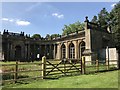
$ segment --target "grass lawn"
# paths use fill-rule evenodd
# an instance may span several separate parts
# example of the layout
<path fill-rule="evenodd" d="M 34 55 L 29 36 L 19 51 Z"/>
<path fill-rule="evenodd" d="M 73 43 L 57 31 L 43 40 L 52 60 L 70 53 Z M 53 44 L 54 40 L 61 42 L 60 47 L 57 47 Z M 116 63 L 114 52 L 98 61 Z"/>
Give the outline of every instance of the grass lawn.
<path fill-rule="evenodd" d="M 51 79 L 47 80 L 49 79 L 45 80 L 33 80 L 25 82 L 22 84 L 20 83 L 5 85 L 4 88 L 118 88 L 118 70 L 114 71 L 112 71 L 100 73 L 91 74 L 85 75 L 73 76 L 67 77 L 63 77 L 58 79 L 50 80 Z"/>

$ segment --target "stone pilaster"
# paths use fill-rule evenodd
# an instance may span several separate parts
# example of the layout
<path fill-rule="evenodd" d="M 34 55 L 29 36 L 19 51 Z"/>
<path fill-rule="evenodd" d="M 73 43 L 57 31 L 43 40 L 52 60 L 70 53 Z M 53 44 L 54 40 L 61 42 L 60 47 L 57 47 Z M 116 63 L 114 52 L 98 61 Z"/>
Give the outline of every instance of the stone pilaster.
<path fill-rule="evenodd" d="M 49 47 L 49 59 L 52 59 L 52 53 L 53 55 L 52 50 L 52 44 L 50 44 Z"/>
<path fill-rule="evenodd" d="M 59 44 L 61 43 L 57 44 L 57 59 L 61 59 L 61 44 Z"/>
<path fill-rule="evenodd" d="M 75 59 L 79 58 L 78 57 L 78 48 L 79 50 L 78 45 L 78 41 L 76 39 L 75 44 Z"/>
<path fill-rule="evenodd" d="M 54 50 L 53 55 L 54 60 L 56 57 L 56 51 L 55 53 L 56 49 L 56 44 L 54 44 L 54 48 L 53 52 Z"/>
<path fill-rule="evenodd" d="M 41 49 L 41 45 L 39 45 L 39 57 L 41 60 L 41 52 L 42 54 Z"/>
<path fill-rule="evenodd" d="M 68 42 L 65 43 L 66 49 L 66 58 L 69 58 L 69 47 Z"/>
<path fill-rule="evenodd" d="M 29 61 L 30 58 L 30 44 L 27 44 L 27 57 Z"/>
<path fill-rule="evenodd" d="M 44 55 L 47 56 L 46 49 L 47 49 L 47 45 L 45 43 L 45 46 Z M 47 57 L 46 56 L 46 58 L 47 58 Z"/>
<path fill-rule="evenodd" d="M 7 60 L 9 60 L 9 41 L 7 44 L 7 52 L 8 50 L 7 56 Z"/>

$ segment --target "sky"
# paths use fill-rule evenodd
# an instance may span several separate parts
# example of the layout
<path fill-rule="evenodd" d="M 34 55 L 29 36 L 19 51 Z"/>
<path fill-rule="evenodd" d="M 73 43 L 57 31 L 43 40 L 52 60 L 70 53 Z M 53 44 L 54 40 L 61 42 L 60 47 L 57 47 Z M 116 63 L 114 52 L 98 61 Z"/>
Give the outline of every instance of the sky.
<path fill-rule="evenodd" d="M 98 14 L 102 8 L 106 8 L 109 13 L 117 2 L 2 2 L 2 17 L 0 17 L 0 19 L 2 22 L 2 27 L 0 31 L 3 32 L 4 28 L 5 29 L 11 32 L 19 33 L 22 31 L 26 33 L 24 34 L 30 34 L 31 36 L 34 34 L 39 34 L 43 37 L 47 36 L 45 35 L 48 34 L 62 34 L 62 30 L 64 27 L 64 25 L 68 25 L 73 23 L 77 21 L 84 22 L 86 16 L 88 16 L 89 21 L 90 20 L 94 17 L 93 16 Z"/>

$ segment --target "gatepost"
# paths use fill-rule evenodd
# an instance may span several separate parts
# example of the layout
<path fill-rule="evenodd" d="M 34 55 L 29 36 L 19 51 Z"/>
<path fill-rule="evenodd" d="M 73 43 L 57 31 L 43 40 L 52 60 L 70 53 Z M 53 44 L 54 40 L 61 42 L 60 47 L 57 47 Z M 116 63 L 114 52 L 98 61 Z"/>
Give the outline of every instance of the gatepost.
<path fill-rule="evenodd" d="M 44 55 L 42 58 L 42 79 L 44 79 L 46 75 L 46 57 Z"/>
<path fill-rule="evenodd" d="M 82 74 L 85 74 L 85 56 L 82 56 Z"/>

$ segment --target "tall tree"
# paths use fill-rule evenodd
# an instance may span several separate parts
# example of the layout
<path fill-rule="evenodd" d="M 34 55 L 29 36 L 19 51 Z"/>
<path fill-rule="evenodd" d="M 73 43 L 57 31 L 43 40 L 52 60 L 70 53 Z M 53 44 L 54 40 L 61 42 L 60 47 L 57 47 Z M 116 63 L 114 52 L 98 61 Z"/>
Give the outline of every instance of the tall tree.
<path fill-rule="evenodd" d="M 48 33 L 45 38 L 49 39 L 47 40 L 51 39 L 51 37 Z"/>
<path fill-rule="evenodd" d="M 59 37 L 61 35 L 57 34 L 52 34 L 51 37 L 52 39 L 55 38 Z"/>
<path fill-rule="evenodd" d="M 72 33 L 76 31 L 83 30 L 84 26 L 84 24 L 79 22 L 79 21 L 76 22 L 72 24 L 66 25 L 63 26 L 65 27 L 61 30 L 63 30 L 62 35 L 66 35 Z"/>
<path fill-rule="evenodd" d="M 98 19 L 96 15 L 95 15 L 91 21 L 92 22 L 97 24 L 98 23 Z"/>
<path fill-rule="evenodd" d="M 111 19 L 111 23 L 110 24 L 114 36 L 115 44 L 119 54 L 119 58 L 120 58 L 120 2 L 118 2 L 114 7 L 110 13 L 110 19 Z M 120 69 L 120 61 L 119 61 L 119 69 Z M 120 60 L 120 59 L 119 60 Z"/>
<path fill-rule="evenodd" d="M 103 8 L 98 15 L 98 21 L 101 26 L 102 27 L 106 29 L 107 28 L 106 25 L 108 25 L 109 19 L 109 15 L 108 11 L 104 8 Z"/>
<path fill-rule="evenodd" d="M 31 37 L 37 39 L 41 39 L 41 35 L 39 34 L 35 34 Z"/>

